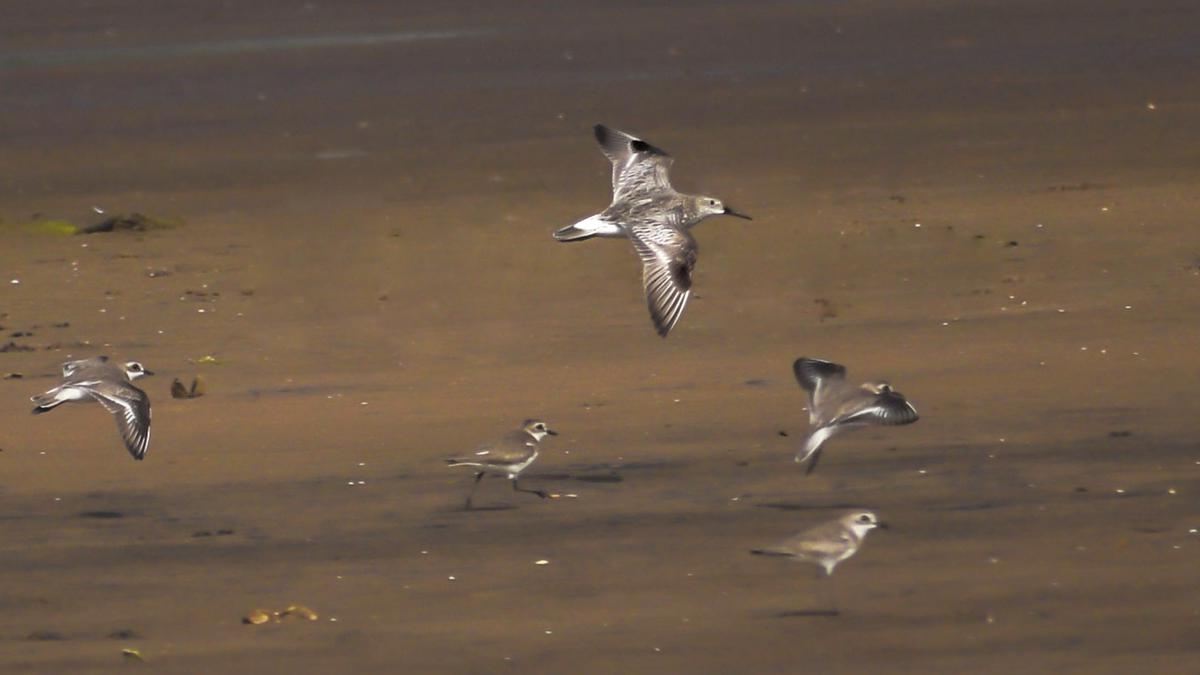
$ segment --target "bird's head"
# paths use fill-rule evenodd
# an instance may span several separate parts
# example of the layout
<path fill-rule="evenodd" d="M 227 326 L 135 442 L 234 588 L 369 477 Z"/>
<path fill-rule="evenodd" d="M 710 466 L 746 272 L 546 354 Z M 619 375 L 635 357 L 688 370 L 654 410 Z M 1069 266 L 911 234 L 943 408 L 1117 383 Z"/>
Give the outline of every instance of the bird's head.
<path fill-rule="evenodd" d="M 892 393 L 894 391 L 891 385 L 886 382 L 867 382 L 862 385 L 863 389 L 875 395 L 884 395 Z"/>
<path fill-rule="evenodd" d="M 859 538 L 863 537 L 868 531 L 878 528 L 887 529 L 887 525 L 879 521 L 874 513 L 870 511 L 856 511 L 845 514 L 842 519 L 843 524 L 849 529 L 853 530 Z"/>
<path fill-rule="evenodd" d="M 153 371 L 147 370 L 139 361 L 130 361 L 123 364 L 123 367 L 128 378 L 131 381 L 143 376 L 154 375 Z"/>
<path fill-rule="evenodd" d="M 535 419 L 527 419 L 522 426 L 522 430 L 532 436 L 538 441 L 542 440 L 547 435 L 557 435 L 557 432 L 549 428 L 545 422 Z"/>
<path fill-rule="evenodd" d="M 747 220 L 753 220 L 750 216 L 740 212 L 725 204 L 721 200 L 714 197 L 704 196 L 698 196 L 694 198 L 694 206 L 697 213 L 704 217 L 719 215 L 728 215 Z"/>

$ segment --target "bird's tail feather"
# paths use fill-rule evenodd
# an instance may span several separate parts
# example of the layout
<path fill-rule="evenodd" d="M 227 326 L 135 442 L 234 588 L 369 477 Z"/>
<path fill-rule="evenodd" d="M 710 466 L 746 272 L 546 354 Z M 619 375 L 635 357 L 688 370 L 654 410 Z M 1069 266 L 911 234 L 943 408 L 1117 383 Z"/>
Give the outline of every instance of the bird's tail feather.
<path fill-rule="evenodd" d="M 562 242 L 570 242 L 581 241 L 592 238 L 596 236 L 594 232 L 579 228 L 574 225 L 570 225 L 554 231 L 553 235 L 556 240 Z"/>
<path fill-rule="evenodd" d="M 446 464 L 452 466 L 466 465 L 469 466 L 481 466 L 481 463 L 465 458 L 445 458 Z"/>
<path fill-rule="evenodd" d="M 32 396 L 31 399 L 37 405 L 32 411 L 33 414 L 40 414 L 51 410 L 66 401 L 56 398 L 57 390 L 52 390 L 48 392 Z"/>
<path fill-rule="evenodd" d="M 557 230 L 552 234 L 556 240 L 562 242 L 568 242 L 581 241 L 598 236 L 614 237 L 620 235 L 620 229 L 615 224 L 603 220 L 596 214 L 580 221 Z"/>

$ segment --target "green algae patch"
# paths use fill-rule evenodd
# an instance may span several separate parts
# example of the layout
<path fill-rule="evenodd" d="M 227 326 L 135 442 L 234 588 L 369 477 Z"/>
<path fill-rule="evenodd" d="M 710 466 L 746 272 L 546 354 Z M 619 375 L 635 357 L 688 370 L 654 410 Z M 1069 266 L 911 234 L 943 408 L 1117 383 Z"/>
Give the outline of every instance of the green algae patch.
<path fill-rule="evenodd" d="M 7 229 L 17 229 L 31 233 L 52 236 L 68 236 L 80 233 L 80 228 L 70 221 L 59 219 L 37 219 L 29 221 L 12 223 L 8 222 L 0 222 L 0 227 Z"/>

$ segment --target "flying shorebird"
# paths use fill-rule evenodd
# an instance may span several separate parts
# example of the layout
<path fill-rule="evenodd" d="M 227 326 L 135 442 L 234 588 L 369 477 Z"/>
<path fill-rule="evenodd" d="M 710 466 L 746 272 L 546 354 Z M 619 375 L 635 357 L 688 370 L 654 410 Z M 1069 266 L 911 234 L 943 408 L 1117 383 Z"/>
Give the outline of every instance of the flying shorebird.
<path fill-rule="evenodd" d="M 750 216 L 740 213 L 714 197 L 680 194 L 669 184 L 668 171 L 673 159 L 665 151 L 629 134 L 597 124 L 593 131 L 602 151 L 613 164 L 613 201 L 604 211 L 554 232 L 555 239 L 564 242 L 580 241 L 594 237 L 630 238 L 643 264 L 643 286 L 652 320 L 659 335 L 665 338 L 678 321 L 689 298 L 697 252 L 697 243 L 690 233 L 691 228 L 711 215 L 727 215 L 750 220 Z"/>
<path fill-rule="evenodd" d="M 793 363 L 793 371 L 800 386 L 808 393 L 809 431 L 794 461 L 800 463 L 811 458 L 806 474 L 815 470 L 823 443 L 832 436 L 847 429 L 873 424 L 894 426 L 909 424 L 918 420 L 918 413 L 905 397 L 885 382 L 868 382 L 856 387 L 845 382 L 846 368 L 839 364 L 817 359 L 800 357 Z"/>
<path fill-rule="evenodd" d="M 825 577 L 830 577 L 839 563 L 854 555 L 861 546 L 868 532 L 875 528 L 888 529 L 887 524 L 879 522 L 874 512 L 863 510 L 853 510 L 845 513 L 838 518 L 812 527 L 771 547 L 751 550 L 753 554 L 759 555 L 785 557 L 795 561 L 811 563 L 819 567 Z M 838 613 L 830 588 L 830 610 L 803 613 L 833 615 Z"/>
<path fill-rule="evenodd" d="M 30 398 L 38 405 L 31 411 L 35 414 L 42 414 L 66 402 L 99 402 L 107 411 L 115 416 L 119 430 L 127 448 L 135 460 L 142 460 L 147 452 L 150 436 L 151 410 L 149 398 L 145 392 L 132 384 L 133 379 L 154 374 L 135 361 L 120 364 L 110 363 L 107 356 L 65 362 L 62 367 L 63 384 Z"/>
<path fill-rule="evenodd" d="M 465 504 L 465 509 L 471 509 L 473 494 L 481 479 L 488 473 L 506 476 L 512 483 L 514 491 L 525 492 L 535 494 L 544 499 L 554 496 L 543 491 L 522 489 L 518 484 L 518 475 L 538 458 L 538 444 L 546 435 L 558 435 L 541 420 L 529 419 L 523 422 L 521 428 L 504 436 L 499 440 L 481 445 L 470 455 L 449 458 L 445 460 L 450 466 L 469 466 L 476 467 L 475 479 Z"/>

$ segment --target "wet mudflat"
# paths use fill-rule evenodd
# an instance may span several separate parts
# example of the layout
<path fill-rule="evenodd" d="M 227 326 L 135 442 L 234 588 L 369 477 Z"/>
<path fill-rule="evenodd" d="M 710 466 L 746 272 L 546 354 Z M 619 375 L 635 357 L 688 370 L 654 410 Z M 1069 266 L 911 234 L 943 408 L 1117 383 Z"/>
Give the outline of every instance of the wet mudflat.
<path fill-rule="evenodd" d="M 0 666 L 11 672 L 105 672 L 129 667 L 120 650 L 133 646 L 157 672 L 290 671 L 867 672 L 1186 672 L 1196 661 L 1199 458 L 1194 407 L 1200 280 L 1196 146 L 1200 148 L 1198 11 L 1184 3 L 845 3 L 487 9 L 433 5 L 261 3 L 241 13 L 186 4 L 155 12 L 61 2 L 24 8 L 0 30 L 0 78 L 6 90 L 0 196 L 0 373 L 22 376 L 0 381 Z M 675 154 L 674 185 L 719 196 L 756 218 L 703 223 L 694 299 L 668 341 L 655 336 L 642 303 L 638 263 L 625 241 L 556 244 L 548 233 L 607 204 L 609 168 L 589 138 L 596 121 L 635 132 Z M 806 419 L 789 364 L 800 354 L 846 362 L 853 376 L 889 378 L 922 412 L 919 424 L 835 437 L 812 477 L 790 460 Z M 140 360 L 159 374 L 143 382 L 154 403 L 154 435 L 146 462 L 131 462 L 104 411 L 79 406 L 32 418 L 27 397 L 52 385 L 60 361 L 98 353 Z M 852 505 L 870 507 L 891 523 L 834 575 L 838 617 L 812 616 L 824 596 L 812 569 L 746 554 Z M 521 483 L 574 496 L 543 502 L 492 478 L 481 484 L 472 513 L 461 508 L 471 477 L 440 462 L 535 415 L 559 429 Z M 86 225 L 123 212 L 145 212 L 172 227 L 72 237 L 46 220 Z M 319 620 L 243 625 L 248 611 L 300 603 L 315 609 Z M 203 375 L 208 391 L 197 399 L 172 399 L 170 382 Z"/>

